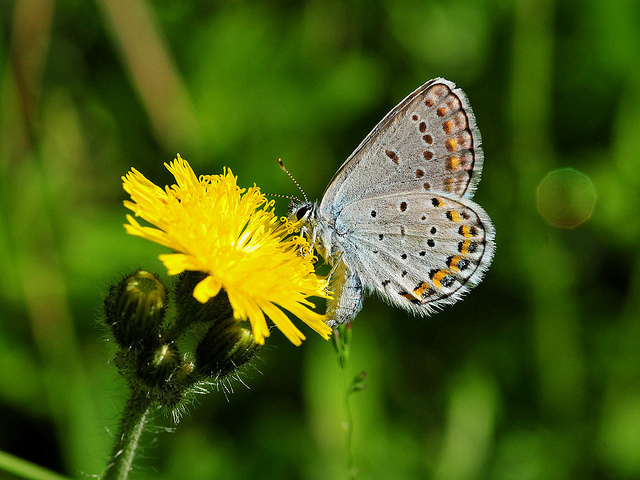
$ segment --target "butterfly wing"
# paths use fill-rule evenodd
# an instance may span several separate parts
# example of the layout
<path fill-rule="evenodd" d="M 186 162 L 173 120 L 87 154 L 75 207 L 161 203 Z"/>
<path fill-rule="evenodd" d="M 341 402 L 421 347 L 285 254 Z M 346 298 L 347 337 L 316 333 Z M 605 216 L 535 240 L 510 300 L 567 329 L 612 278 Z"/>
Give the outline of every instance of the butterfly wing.
<path fill-rule="evenodd" d="M 378 292 L 387 302 L 417 314 L 426 315 L 448 304 L 452 304 L 480 282 L 491 262 L 495 248 L 494 228 L 486 212 L 471 200 L 447 194 L 401 193 L 388 194 L 353 202 L 345 206 L 336 221 L 335 238 L 346 266 L 345 278 L 355 275 L 358 281 L 348 280 L 353 284 L 360 282 L 365 289 Z M 345 300 L 338 294 L 328 310 L 340 311 L 340 306 Z M 345 321 L 342 315 L 336 322 Z M 350 305 L 356 305 L 351 299 Z"/>
<path fill-rule="evenodd" d="M 390 189 L 419 192 L 443 192 L 462 197 L 471 198 L 480 179 L 483 159 L 480 136 L 472 110 L 464 93 L 449 81 L 438 78 L 428 82 L 413 92 L 385 116 L 338 170 L 325 192 L 320 207 L 320 213 L 328 217 L 335 216 L 339 208 L 363 197 L 370 197 L 386 192 Z"/>
<path fill-rule="evenodd" d="M 483 159 L 480 136 L 473 113 L 464 93 L 451 82 L 438 78 L 428 82 L 412 93 L 384 117 L 339 169 L 327 188 L 316 213 L 315 225 L 324 251 L 336 266 L 335 297 L 327 304 L 332 325 L 343 323 L 355 316 L 361 306 L 363 289 L 376 291 L 388 302 L 418 314 L 428 314 L 445 305 L 453 303 L 480 282 L 492 259 L 495 246 L 493 225 L 482 208 L 470 200 L 480 179 Z"/>

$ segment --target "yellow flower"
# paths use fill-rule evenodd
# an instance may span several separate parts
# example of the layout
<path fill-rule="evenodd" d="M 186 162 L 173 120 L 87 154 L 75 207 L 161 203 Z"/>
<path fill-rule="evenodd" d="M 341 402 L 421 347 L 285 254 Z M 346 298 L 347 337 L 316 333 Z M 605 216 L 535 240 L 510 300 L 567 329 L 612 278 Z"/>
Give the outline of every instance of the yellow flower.
<path fill-rule="evenodd" d="M 268 202 L 257 186 L 246 189 L 239 188 L 230 169 L 225 169 L 223 174 L 197 177 L 189 164 L 179 156 L 170 164 L 164 164 L 174 176 L 177 184 L 161 189 L 133 168 L 123 179 L 123 187 L 132 199 L 124 202 L 125 207 L 157 228 L 142 226 L 131 215 L 127 215 L 128 224 L 124 225 L 128 233 L 150 240 L 172 249 L 176 252 L 159 256 L 171 276 L 187 271 L 205 272 L 208 276 L 194 288 L 193 295 L 201 304 L 216 296 L 222 288 L 226 291 L 236 319 L 250 321 L 256 342 L 262 344 L 269 333 L 265 315 L 279 328 L 292 343 L 299 346 L 305 337 L 282 310 L 286 310 L 306 323 L 327 340 L 331 330 L 324 322 L 328 318 L 308 309 L 314 305 L 307 299 L 312 296 L 326 297 L 326 280 L 315 275 L 312 255 L 300 256 L 300 248 L 309 244 L 298 235 L 292 235 L 301 225 L 276 217 L 273 210 L 274 201 Z"/>

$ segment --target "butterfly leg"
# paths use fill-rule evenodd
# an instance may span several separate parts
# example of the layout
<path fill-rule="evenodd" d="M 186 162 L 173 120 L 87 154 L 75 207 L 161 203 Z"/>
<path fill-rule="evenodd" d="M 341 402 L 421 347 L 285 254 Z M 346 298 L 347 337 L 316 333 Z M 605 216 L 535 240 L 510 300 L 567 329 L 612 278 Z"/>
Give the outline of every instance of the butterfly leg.
<path fill-rule="evenodd" d="M 348 271 L 342 262 L 338 262 L 343 268 L 336 270 L 345 281 L 336 280 L 336 284 L 337 288 L 334 289 L 334 298 L 328 301 L 327 314 L 329 318 L 327 325 L 333 328 L 354 318 L 362 307 L 363 291 L 363 287 L 359 277 L 354 273 Z"/>
<path fill-rule="evenodd" d="M 316 228 L 309 229 L 306 225 L 303 225 L 300 232 L 300 237 L 307 239 L 310 244 L 309 250 L 305 251 L 301 247 L 300 255 L 305 258 L 308 254 L 312 253 L 315 247 L 317 237 L 317 233 Z"/>
<path fill-rule="evenodd" d="M 311 240 L 309 249 L 308 253 L 312 253 L 314 250 L 316 244 L 317 234 L 317 229 L 314 227 L 312 230 L 311 236 Z"/>

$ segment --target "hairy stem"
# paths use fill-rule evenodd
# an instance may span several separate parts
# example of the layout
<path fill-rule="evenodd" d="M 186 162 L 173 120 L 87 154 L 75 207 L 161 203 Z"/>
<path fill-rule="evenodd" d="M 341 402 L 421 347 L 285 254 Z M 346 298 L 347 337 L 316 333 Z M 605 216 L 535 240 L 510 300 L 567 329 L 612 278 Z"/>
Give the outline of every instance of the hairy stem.
<path fill-rule="evenodd" d="M 112 452 L 111 460 L 103 477 L 103 480 L 126 480 L 132 468 L 133 461 L 139 442 L 142 433 L 148 418 L 151 407 L 151 401 L 145 396 L 140 394 L 132 393 L 125 407 L 119 429 Z"/>

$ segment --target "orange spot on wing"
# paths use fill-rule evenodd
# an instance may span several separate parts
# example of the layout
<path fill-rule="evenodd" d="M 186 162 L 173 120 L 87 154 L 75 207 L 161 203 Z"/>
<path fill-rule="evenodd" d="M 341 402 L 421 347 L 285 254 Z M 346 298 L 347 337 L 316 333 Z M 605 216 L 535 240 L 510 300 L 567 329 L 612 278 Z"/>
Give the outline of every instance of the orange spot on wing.
<path fill-rule="evenodd" d="M 462 221 L 462 217 L 459 212 L 458 212 L 454 210 L 447 211 L 447 214 L 446 214 L 449 219 L 454 222 L 458 222 Z"/>
<path fill-rule="evenodd" d="M 445 164 L 446 169 L 452 171 L 450 170 L 455 170 L 459 168 L 460 164 L 460 158 L 456 156 L 455 156 L 448 158 Z"/>
<path fill-rule="evenodd" d="M 424 294 L 428 291 L 430 287 L 428 283 L 426 282 L 422 282 L 417 288 L 413 290 L 413 292 L 417 298 L 422 298 Z"/>
<path fill-rule="evenodd" d="M 470 252 L 470 248 L 473 243 L 471 240 L 466 240 L 462 242 L 461 242 L 459 246 L 459 250 L 462 255 L 465 256 L 469 254 Z"/>
<path fill-rule="evenodd" d="M 448 266 L 450 270 L 454 273 L 459 271 L 458 263 L 462 260 L 462 257 L 458 255 L 451 257 L 448 263 Z"/>
<path fill-rule="evenodd" d="M 433 285 L 438 289 L 442 289 L 443 287 L 441 283 L 442 280 L 450 274 L 450 272 L 446 270 L 442 269 L 435 273 L 435 274 L 432 278 Z"/>
<path fill-rule="evenodd" d="M 405 292 L 399 292 L 399 296 L 400 295 L 404 298 L 412 303 L 417 304 L 419 304 L 424 303 L 418 298 L 415 297 L 413 293 Z"/>
<path fill-rule="evenodd" d="M 465 238 L 469 238 L 474 236 L 474 234 L 472 230 L 469 226 L 463 225 L 460 230 L 460 232 Z"/>

